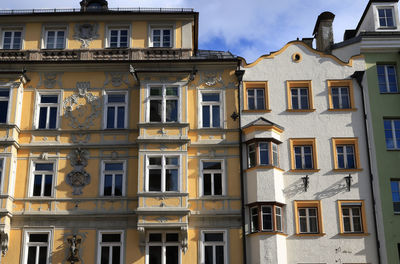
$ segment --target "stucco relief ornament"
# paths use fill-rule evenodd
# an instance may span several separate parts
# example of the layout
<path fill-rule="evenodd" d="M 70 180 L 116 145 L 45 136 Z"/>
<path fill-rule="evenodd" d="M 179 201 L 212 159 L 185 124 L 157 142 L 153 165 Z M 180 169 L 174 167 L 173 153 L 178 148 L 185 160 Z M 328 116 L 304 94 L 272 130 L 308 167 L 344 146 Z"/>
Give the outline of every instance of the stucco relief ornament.
<path fill-rule="evenodd" d="M 99 115 L 101 110 L 99 97 L 95 96 L 87 91 L 90 86 L 90 82 L 78 82 L 77 87 L 78 93 L 70 96 L 64 100 L 65 117 L 70 120 L 69 125 L 73 128 L 77 128 L 82 130 L 87 129 L 92 126 L 94 121 Z"/>
<path fill-rule="evenodd" d="M 61 78 L 63 74 L 64 73 L 50 72 L 45 72 L 47 73 L 43 73 L 43 75 L 40 75 L 40 79 L 38 83 L 37 88 L 39 88 L 43 85 L 45 88 L 52 89 L 56 87 L 57 84 L 61 89 L 62 87 L 62 82 Z"/>
<path fill-rule="evenodd" d="M 88 48 L 91 41 L 92 41 L 99 38 L 98 31 L 98 24 L 93 24 L 86 23 L 82 24 L 76 24 L 75 27 L 74 32 L 74 36 L 73 34 L 74 39 L 81 41 L 81 48 Z"/>
<path fill-rule="evenodd" d="M 210 86 L 214 86 L 219 83 L 223 83 L 222 74 L 221 72 L 202 72 L 202 74 L 200 76 L 201 83 L 203 83 L 207 86 L 212 87 Z"/>
<path fill-rule="evenodd" d="M 68 238 L 67 240 L 70 246 L 70 250 L 68 259 L 66 260 L 68 261 L 72 264 L 76 263 L 80 261 L 79 254 L 79 247 L 81 243 L 81 239 L 77 238 L 76 234 L 75 236 L 74 234 L 72 238 Z"/>
<path fill-rule="evenodd" d="M 69 157 L 71 166 L 74 168 L 70 173 L 68 173 L 66 177 L 66 181 L 69 185 L 73 187 L 73 195 L 82 195 L 82 188 L 90 183 L 90 176 L 85 170 L 86 165 L 87 167 L 88 161 L 88 151 L 79 148 L 73 151 L 72 152 Z"/>

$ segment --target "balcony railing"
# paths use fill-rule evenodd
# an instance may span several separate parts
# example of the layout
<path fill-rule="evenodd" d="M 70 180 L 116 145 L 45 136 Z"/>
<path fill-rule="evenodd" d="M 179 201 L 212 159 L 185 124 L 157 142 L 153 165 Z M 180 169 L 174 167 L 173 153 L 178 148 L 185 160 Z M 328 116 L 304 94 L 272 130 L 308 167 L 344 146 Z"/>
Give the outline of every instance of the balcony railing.
<path fill-rule="evenodd" d="M 147 49 L 93 49 L 61 50 L 0 50 L 0 61 L 16 62 L 17 61 L 97 61 L 110 60 L 114 61 L 131 60 L 168 60 L 191 59 L 191 49 L 177 49 L 155 48 L 149 48 Z"/>

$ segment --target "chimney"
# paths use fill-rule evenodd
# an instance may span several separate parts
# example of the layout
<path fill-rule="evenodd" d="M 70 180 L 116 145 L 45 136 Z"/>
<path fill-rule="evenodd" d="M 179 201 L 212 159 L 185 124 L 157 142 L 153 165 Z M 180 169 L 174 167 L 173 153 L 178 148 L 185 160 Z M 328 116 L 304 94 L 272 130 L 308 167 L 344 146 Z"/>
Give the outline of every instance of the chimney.
<path fill-rule="evenodd" d="M 330 53 L 331 51 L 331 46 L 334 42 L 333 41 L 333 33 L 332 24 L 335 17 L 334 13 L 328 12 L 322 12 L 318 17 L 313 33 L 314 37 L 316 40 L 316 49 L 319 51 Z"/>

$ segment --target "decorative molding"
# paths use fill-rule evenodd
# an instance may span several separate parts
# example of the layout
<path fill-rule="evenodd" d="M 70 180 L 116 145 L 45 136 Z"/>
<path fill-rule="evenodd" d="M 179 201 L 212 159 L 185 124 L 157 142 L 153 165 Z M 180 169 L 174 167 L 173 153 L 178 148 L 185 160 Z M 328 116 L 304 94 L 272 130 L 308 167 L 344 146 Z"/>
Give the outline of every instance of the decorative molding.
<path fill-rule="evenodd" d="M 87 233 L 82 233 L 77 230 L 74 230 L 70 233 L 68 233 L 64 235 L 64 243 L 69 245 L 69 247 L 65 247 L 65 258 L 62 263 L 64 264 L 67 263 L 72 263 L 70 264 L 77 263 L 84 264 L 84 260 L 81 255 L 81 253 L 83 250 L 82 244 L 83 245 L 86 238 Z M 75 238 L 75 245 L 73 245 L 74 240 Z"/>
<path fill-rule="evenodd" d="M 187 252 L 188 248 L 188 228 L 186 227 L 181 227 L 181 247 L 184 254 Z"/>
<path fill-rule="evenodd" d="M 169 218 L 168 218 L 164 216 L 161 216 L 155 219 L 161 223 L 165 223 L 168 222 Z"/>
<path fill-rule="evenodd" d="M 129 73 L 121 72 L 106 72 L 105 75 L 106 75 L 106 79 L 104 83 L 104 87 L 110 83 L 114 86 L 112 87 L 119 87 L 123 84 L 125 84 L 127 86 L 129 85 L 128 74 Z"/>
<path fill-rule="evenodd" d="M 40 159 L 43 160 L 47 161 L 49 157 L 48 158 L 48 153 L 46 152 L 44 152 L 40 154 Z"/>
<path fill-rule="evenodd" d="M 85 24 L 76 24 L 74 30 L 74 36 L 73 34 L 74 39 L 79 40 L 81 43 L 81 48 L 88 48 L 91 41 L 92 41 L 99 38 L 98 30 L 99 26 L 97 23 L 92 24 L 88 23 L 83 23 Z"/>
<path fill-rule="evenodd" d="M 66 177 L 66 181 L 69 185 L 73 187 L 74 191 L 73 190 L 73 195 L 82 195 L 82 188 L 90 183 L 90 174 L 87 173 L 84 168 L 88 165 L 88 155 L 89 155 L 88 151 L 78 148 L 70 153 L 69 157 L 71 166 L 74 168 L 70 173 L 68 173 Z"/>
<path fill-rule="evenodd" d="M 69 125 L 73 128 L 78 128 L 82 130 L 94 125 L 94 120 L 97 119 L 100 114 L 101 110 L 100 100 L 98 96 L 94 96 L 93 94 L 88 92 L 88 90 L 90 87 L 90 82 L 77 82 L 76 86 L 77 94 L 74 94 L 65 99 L 63 105 L 65 112 L 65 117 L 70 120 Z M 85 99 L 85 104 L 79 102 L 81 98 Z"/>
<path fill-rule="evenodd" d="M 209 87 L 214 86 L 220 83 L 221 84 L 223 84 L 222 72 L 210 71 L 202 71 L 200 75 L 199 76 L 201 85 L 202 84 L 204 84 Z"/>
<path fill-rule="evenodd" d="M 141 226 L 139 227 L 137 227 L 137 228 L 139 235 L 139 246 L 141 253 L 144 253 L 145 251 L 146 244 L 146 240 L 145 233 L 146 235 L 145 228 Z"/>
<path fill-rule="evenodd" d="M 70 138 L 72 143 L 77 144 L 85 144 L 89 142 L 91 135 L 88 133 L 83 132 L 81 133 L 71 134 L 71 138 Z"/>
<path fill-rule="evenodd" d="M 42 74 L 41 73 L 40 78 L 38 84 L 36 88 L 40 88 L 42 86 L 46 87 L 44 88 L 52 89 L 56 87 L 57 84 L 60 87 L 58 88 L 63 88 L 62 85 L 62 77 L 63 73 L 51 72 L 46 72 Z"/>

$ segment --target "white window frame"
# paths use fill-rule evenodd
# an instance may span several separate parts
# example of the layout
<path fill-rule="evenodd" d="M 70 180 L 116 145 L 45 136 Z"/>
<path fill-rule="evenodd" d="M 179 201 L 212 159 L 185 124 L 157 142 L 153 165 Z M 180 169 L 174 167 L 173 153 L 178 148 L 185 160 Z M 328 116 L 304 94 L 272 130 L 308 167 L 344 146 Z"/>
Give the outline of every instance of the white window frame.
<path fill-rule="evenodd" d="M 341 211 L 342 216 L 343 232 L 346 233 L 362 233 L 364 232 L 363 221 L 362 208 L 362 204 L 349 204 L 343 203 L 342 202 L 341 207 L 342 213 Z M 359 222 L 361 229 L 361 231 L 354 231 L 353 217 L 353 213 L 352 209 L 354 208 L 358 208 L 359 210 Z M 349 218 L 350 224 L 350 231 L 346 231 L 344 222 L 345 217 L 348 218 Z M 349 209 L 349 216 L 345 216 L 342 210 L 346 208 Z"/>
<path fill-rule="evenodd" d="M 126 129 L 128 126 L 128 118 L 129 110 L 128 112 L 129 102 L 128 98 L 130 94 L 126 91 L 105 91 L 104 96 L 104 100 L 103 121 L 103 129 Z M 124 127 L 122 128 L 117 128 L 117 122 L 118 122 L 117 118 L 115 118 L 114 123 L 114 128 L 107 128 L 108 110 L 108 106 L 113 106 L 117 108 L 118 107 L 123 106 L 125 107 L 124 114 Z M 112 94 L 120 95 L 124 94 L 125 98 L 125 102 L 123 103 L 108 103 L 108 95 L 114 95 Z M 115 110 L 114 117 L 118 117 L 118 112 L 116 111 Z"/>
<path fill-rule="evenodd" d="M 100 192 L 100 196 L 109 197 L 123 197 L 125 196 L 126 186 L 125 188 L 126 182 L 126 174 L 127 176 L 126 170 L 127 166 L 126 165 L 126 160 L 103 160 L 101 163 L 101 173 Z M 112 195 L 108 196 L 104 196 L 104 184 L 106 171 L 105 168 L 105 164 L 107 163 L 122 163 L 123 165 L 122 178 L 122 192 L 121 196 L 115 196 L 115 174 L 120 171 L 110 171 L 110 174 L 113 174 L 112 193 Z"/>
<path fill-rule="evenodd" d="M 291 97 L 292 103 L 291 101 L 292 109 L 295 110 L 308 110 L 311 108 L 310 103 L 310 92 L 309 88 L 305 87 L 291 87 L 290 89 Z M 307 97 L 306 95 L 308 107 L 307 108 L 303 108 L 301 101 L 302 96 L 301 94 L 301 90 L 306 90 L 307 92 Z M 299 108 L 294 108 L 293 100 L 297 100 L 297 105 L 298 103 Z M 293 90 L 297 90 L 297 95 L 293 95 Z"/>
<path fill-rule="evenodd" d="M 313 154 L 314 156 L 313 147 L 312 145 L 295 145 L 294 147 L 293 145 L 294 157 L 294 169 L 299 170 L 305 170 L 314 169 L 314 159 Z M 310 147 L 311 149 L 311 168 L 306 168 L 305 153 L 304 148 L 306 147 Z M 297 168 L 296 165 L 296 154 L 297 156 L 295 149 L 298 147 L 302 148 L 301 149 L 301 158 L 302 164 L 301 168 Z"/>
<path fill-rule="evenodd" d="M 384 67 L 385 83 L 386 89 L 384 93 L 398 93 L 399 91 L 397 75 L 397 68 L 396 64 L 377 64 L 377 67 L 381 66 Z M 390 91 L 388 73 L 388 67 L 394 67 L 394 71 L 396 80 L 396 87 L 397 91 L 393 92 Z M 377 72 L 378 83 L 378 87 L 379 85 L 379 74 Z M 378 92 L 382 93 L 381 91 Z M 379 86 L 378 88 L 380 88 Z"/>
<path fill-rule="evenodd" d="M 332 101 L 332 105 L 333 109 L 349 109 L 352 107 L 351 104 L 350 91 L 350 87 L 344 86 L 335 86 L 331 87 L 332 91 L 331 90 Z M 338 95 L 339 107 L 337 108 L 335 108 L 334 101 L 334 97 L 335 97 L 333 93 L 333 89 L 338 89 Z M 347 95 L 349 107 L 345 108 L 343 105 L 343 101 L 342 97 L 343 95 Z M 347 89 L 347 93 L 346 94 L 342 93 L 343 88 L 344 89 Z"/>
<path fill-rule="evenodd" d="M 397 143 L 396 131 L 394 122 L 396 121 L 400 122 L 400 119 L 384 119 L 384 123 L 386 121 L 390 121 L 391 125 L 392 139 L 393 137 L 394 148 L 388 148 L 387 144 L 385 143 L 386 147 L 386 149 L 395 150 L 399 150 L 400 148 L 400 147 Z M 385 131 L 386 130 L 384 127 L 384 134 L 386 134 Z M 386 141 L 386 137 L 385 135 L 385 140 Z"/>
<path fill-rule="evenodd" d="M 0 101 L 6 101 L 8 102 L 7 109 L 6 121 L 5 124 L 8 124 L 9 122 L 10 115 L 10 111 L 12 100 L 12 91 L 14 90 L 9 87 L 1 87 L 0 85 L 0 90 L 7 90 L 9 91 L 9 95 L 6 99 L 6 97 L 0 97 Z"/>
<path fill-rule="evenodd" d="M 396 14 L 394 6 L 377 6 L 376 10 L 377 24 L 378 25 L 377 28 L 380 29 L 393 29 L 397 28 L 396 17 L 397 14 Z M 390 9 L 391 9 L 392 13 L 392 18 L 393 26 L 387 26 L 381 25 L 380 20 L 379 10 L 386 10 Z M 385 12 L 385 19 L 387 25 L 388 18 L 386 15 L 386 11 Z"/>
<path fill-rule="evenodd" d="M 335 146 L 336 148 L 337 160 L 338 168 L 341 169 L 357 169 L 356 155 L 355 150 L 355 145 L 353 144 L 339 144 Z M 348 156 L 348 151 L 347 151 L 350 146 L 353 150 L 353 159 L 354 167 L 350 168 L 349 168 L 347 156 Z M 339 147 L 343 147 L 343 153 L 342 153 L 344 161 L 344 167 L 342 168 L 339 167 L 339 155 L 340 155 L 338 150 L 337 148 Z"/>
<path fill-rule="evenodd" d="M 57 25 L 59 24 L 55 24 L 53 25 L 43 25 L 42 30 L 42 49 L 55 49 L 59 50 L 62 49 L 67 49 L 68 40 L 68 36 L 69 30 L 68 25 L 63 24 Z M 47 42 L 48 32 L 50 31 L 64 31 L 64 37 L 63 48 L 57 48 L 55 47 L 51 48 L 47 48 Z M 53 44 L 56 45 L 56 42 Z"/>
<path fill-rule="evenodd" d="M 210 129 L 221 129 L 225 128 L 225 99 L 225 95 L 224 91 L 216 90 L 198 90 L 198 126 L 199 128 Z M 203 105 L 219 105 L 220 107 L 220 126 L 218 127 L 212 127 L 212 118 L 210 118 L 210 127 L 203 127 L 203 114 L 202 109 Z M 220 99 L 219 103 L 209 102 L 203 102 L 202 99 L 202 94 L 204 94 L 205 93 L 219 93 L 220 95 Z M 212 114 L 212 112 L 209 113 Z"/>
<path fill-rule="evenodd" d="M 4 178 L 5 167 L 6 161 L 6 157 L 0 156 L 0 165 L 1 163 L 0 170 L 0 194 L 3 194 Z M 0 259 L 1 261 L 1 257 Z"/>
<path fill-rule="evenodd" d="M 175 47 L 174 30 L 175 27 L 174 26 L 170 24 L 165 24 L 167 25 L 150 25 L 149 32 L 149 47 L 160 48 L 171 48 Z M 170 30 L 170 35 L 171 39 L 170 42 L 170 46 L 164 46 L 163 43 L 163 30 Z M 154 46 L 153 35 L 154 30 L 159 30 L 161 31 L 160 40 L 160 47 L 156 47 Z"/>
<path fill-rule="evenodd" d="M 27 196 L 31 198 L 36 198 L 40 199 L 45 198 L 45 199 L 52 198 L 56 196 L 56 190 L 55 188 L 57 180 L 58 172 L 58 159 L 50 158 L 52 159 L 46 160 L 38 160 L 40 159 L 31 160 L 30 164 L 29 175 L 29 187 L 28 191 Z M 38 163 L 53 163 L 53 170 L 52 191 L 52 195 L 50 196 L 33 196 L 34 182 L 35 164 L 37 164 Z"/>
<path fill-rule="evenodd" d="M 112 24 L 106 26 L 105 43 L 105 48 L 130 48 L 131 46 L 131 26 L 128 24 Z M 111 31 L 113 30 L 117 30 L 119 31 L 118 38 L 118 43 L 117 47 L 111 47 Z M 125 47 L 121 47 L 120 44 L 120 31 L 123 30 L 127 30 L 127 46 Z"/>
<path fill-rule="evenodd" d="M 218 197 L 225 196 L 226 194 L 226 185 L 225 164 L 225 160 L 221 159 L 201 159 L 200 161 L 199 186 L 199 190 L 200 196 L 211 197 Z M 212 183 L 212 194 L 210 195 L 204 195 L 204 185 L 203 187 L 204 179 L 204 173 L 206 172 L 212 174 L 211 185 Z M 217 195 L 213 194 L 214 190 L 214 174 L 216 173 L 221 173 L 222 194 L 221 195 Z M 220 162 L 221 164 L 221 169 L 219 170 L 207 170 L 205 171 L 203 167 L 203 162 Z"/>
<path fill-rule="evenodd" d="M 26 229 L 28 230 L 24 230 L 23 243 L 23 254 L 22 259 L 24 264 L 27 263 L 28 257 L 28 252 L 30 244 L 29 239 L 29 235 L 32 234 L 47 234 L 48 236 L 47 249 L 47 256 L 48 256 L 46 264 L 51 264 L 52 262 L 52 258 L 53 238 L 53 229 Z M 39 243 L 45 243 L 43 242 L 32 242 L 33 246 L 37 244 L 39 247 Z"/>
<path fill-rule="evenodd" d="M 58 90 L 48 91 L 46 91 L 40 90 L 36 92 L 35 115 L 33 128 L 42 130 L 55 129 L 59 129 L 60 125 L 61 118 L 62 112 L 61 113 L 62 105 L 62 101 L 63 95 L 62 97 L 62 92 Z M 49 122 L 49 111 L 47 114 L 46 128 L 39 128 L 40 107 L 43 106 L 41 105 L 50 107 L 51 104 L 55 105 L 55 103 L 44 104 L 40 103 L 41 97 L 43 95 L 57 95 L 58 97 L 57 110 L 57 114 L 56 127 L 54 128 L 48 128 Z"/>
<path fill-rule="evenodd" d="M 260 225 L 259 216 L 260 210 L 258 205 L 256 206 L 250 207 L 250 213 L 249 211 L 250 217 L 250 231 L 251 233 L 258 232 L 261 230 Z M 257 228 L 255 228 L 254 223 L 253 217 L 257 216 L 257 224 L 258 224 Z M 255 215 L 254 210 L 256 210 L 256 214 Z"/>
<path fill-rule="evenodd" d="M 297 215 L 298 213 L 298 218 L 299 224 L 298 222 L 299 228 L 299 233 L 302 234 L 316 234 L 320 233 L 319 220 L 319 215 L 318 208 L 316 207 L 300 207 L 296 210 L 298 210 Z M 310 218 L 314 217 L 315 216 L 310 216 L 309 211 L 311 209 L 312 209 L 316 211 L 316 216 L 315 214 L 316 222 L 316 232 L 311 232 Z M 305 218 L 306 220 L 307 229 L 305 232 L 301 230 L 301 218 Z M 304 210 L 302 209 L 306 210 L 306 216 L 301 216 L 300 214 L 300 210 Z"/>
<path fill-rule="evenodd" d="M 108 246 L 119 245 L 120 247 L 120 264 L 124 263 L 124 254 L 125 250 L 124 247 L 125 241 L 124 230 L 99 230 L 97 233 L 97 262 L 95 263 L 100 264 L 101 262 L 101 247 L 104 246 Z M 121 239 L 120 243 L 116 242 L 102 242 L 102 234 L 120 234 Z M 110 253 L 110 255 L 112 251 L 111 249 Z"/>
<path fill-rule="evenodd" d="M 247 102 L 248 110 L 264 110 L 266 109 L 265 96 L 265 88 L 247 88 Z M 257 92 L 258 90 L 262 90 L 263 92 L 263 102 L 264 106 L 263 108 L 259 108 L 258 104 L 257 106 L 258 98 Z M 250 109 L 249 104 L 250 97 L 252 97 L 254 100 L 254 104 L 255 108 L 254 109 Z M 249 90 L 253 90 L 254 91 L 254 95 L 252 96 L 249 95 Z"/>
<path fill-rule="evenodd" d="M 273 205 L 273 210 L 275 210 L 274 215 L 275 216 L 273 220 L 274 221 L 275 221 L 274 225 L 273 229 L 274 228 L 276 232 L 283 232 L 283 207 L 275 205 L 274 207 Z M 278 223 L 277 216 L 280 216 L 280 222 L 279 220 L 280 225 L 280 229 L 278 229 Z M 280 212 L 280 214 L 277 213 L 277 209 L 279 208 Z"/>
<path fill-rule="evenodd" d="M 261 205 L 260 209 L 261 219 L 261 226 L 260 230 L 263 231 L 270 232 L 274 232 L 275 230 L 274 226 L 275 222 L 274 218 L 275 214 L 274 212 L 275 208 L 273 205 Z M 271 219 L 272 227 L 271 229 L 264 229 L 264 215 L 269 215 Z M 265 207 L 269 207 L 271 211 L 271 213 L 269 214 L 264 214 L 263 209 Z"/>
<path fill-rule="evenodd" d="M 205 262 L 205 246 L 210 245 L 214 247 L 215 250 L 215 246 L 224 246 L 224 264 L 230 263 L 229 261 L 228 248 L 229 244 L 228 237 L 228 231 L 226 230 L 217 230 L 211 229 L 213 230 L 201 230 L 200 233 L 200 252 L 199 256 L 200 260 L 199 262 L 200 264 L 204 264 Z M 208 233 L 223 233 L 223 242 L 205 242 L 205 234 Z"/>
<path fill-rule="evenodd" d="M 145 254 L 145 264 L 149 264 L 149 247 L 154 245 L 155 246 L 161 246 L 161 256 L 162 258 L 160 263 L 165 264 L 166 260 L 166 247 L 169 246 L 178 246 L 178 264 L 182 264 L 182 256 L 181 252 L 182 252 L 180 239 L 181 241 L 181 236 L 180 232 L 177 230 L 175 231 L 151 231 L 147 232 L 146 237 Z M 170 234 L 168 233 L 177 234 L 178 234 L 178 242 L 166 242 L 166 234 Z M 162 240 L 161 238 L 161 242 L 149 242 L 149 238 L 150 234 L 161 234 Z"/>
<path fill-rule="evenodd" d="M 146 180 L 145 181 L 145 189 L 144 187 L 145 192 L 158 193 L 173 193 L 178 192 L 178 193 L 182 191 L 182 156 L 179 154 L 165 154 L 161 153 L 159 154 L 152 154 L 146 155 L 145 160 L 146 164 L 145 169 Z M 149 172 L 150 166 L 157 166 L 155 165 L 149 165 L 149 158 L 153 158 L 151 157 L 161 157 L 161 168 L 160 166 L 161 172 L 161 191 L 149 191 Z M 175 157 L 178 158 L 178 190 L 176 191 L 166 191 L 166 177 L 165 173 L 166 169 L 170 168 L 174 168 L 175 165 L 168 165 L 164 164 L 166 163 L 165 159 L 171 157 L 171 158 Z"/>
<path fill-rule="evenodd" d="M 7 27 L 1 29 L 1 49 L 14 50 L 20 50 L 23 48 L 24 40 L 24 32 L 23 28 L 16 28 L 12 27 L 12 28 Z M 11 47 L 9 48 L 5 48 L 4 45 L 5 33 L 7 32 L 12 32 L 11 43 Z M 15 32 L 20 32 L 21 34 L 21 40 L 20 47 L 16 49 L 13 48 L 14 40 L 15 36 Z"/>
<path fill-rule="evenodd" d="M 150 119 L 150 102 L 152 98 L 161 100 L 162 102 L 162 108 L 161 123 L 180 123 L 181 121 L 181 114 L 182 110 L 181 103 L 181 91 L 182 87 L 180 84 L 172 83 L 153 83 L 151 84 L 147 84 L 147 100 L 146 109 L 146 122 L 153 123 L 160 123 L 158 122 L 151 122 Z M 177 98 L 177 121 L 175 122 L 167 122 L 166 119 L 166 102 L 169 98 L 173 100 Z M 156 87 L 161 85 L 162 89 L 162 96 L 152 96 L 150 95 L 150 91 L 152 87 Z M 177 87 L 178 95 L 176 96 L 167 96 L 166 93 L 166 88 L 169 87 Z"/>

